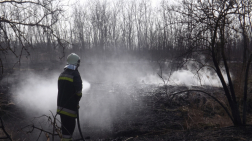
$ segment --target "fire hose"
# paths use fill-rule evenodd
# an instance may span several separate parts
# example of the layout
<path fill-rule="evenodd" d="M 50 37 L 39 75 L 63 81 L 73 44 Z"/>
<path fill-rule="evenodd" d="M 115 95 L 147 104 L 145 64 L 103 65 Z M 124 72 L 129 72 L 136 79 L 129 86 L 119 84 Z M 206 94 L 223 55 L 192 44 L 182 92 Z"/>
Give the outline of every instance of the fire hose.
<path fill-rule="evenodd" d="M 77 121 L 79 132 L 81 136 L 81 137 L 82 138 L 77 140 L 81 140 L 85 141 L 83 136 L 82 133 L 80 125 L 79 114 L 79 108 L 77 111 Z M 78 105 L 79 105 L 79 104 L 78 103 Z"/>

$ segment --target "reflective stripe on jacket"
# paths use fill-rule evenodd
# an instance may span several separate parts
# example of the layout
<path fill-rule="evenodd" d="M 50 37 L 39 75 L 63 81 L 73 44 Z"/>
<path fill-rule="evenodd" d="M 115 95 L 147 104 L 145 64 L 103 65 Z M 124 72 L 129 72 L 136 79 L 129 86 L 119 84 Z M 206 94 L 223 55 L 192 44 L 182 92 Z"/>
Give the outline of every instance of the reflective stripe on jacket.
<path fill-rule="evenodd" d="M 57 113 L 63 114 L 71 117 L 77 117 L 77 111 L 72 110 L 58 106 L 57 109 Z"/>

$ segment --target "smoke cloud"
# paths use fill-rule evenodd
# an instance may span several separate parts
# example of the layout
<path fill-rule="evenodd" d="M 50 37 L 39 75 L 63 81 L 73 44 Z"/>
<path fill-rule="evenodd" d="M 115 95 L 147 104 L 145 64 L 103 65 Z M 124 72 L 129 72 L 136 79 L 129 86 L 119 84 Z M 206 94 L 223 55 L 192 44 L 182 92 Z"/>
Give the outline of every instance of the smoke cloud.
<path fill-rule="evenodd" d="M 83 95 L 80 103 L 80 109 L 79 109 L 81 125 L 85 132 L 92 132 L 93 130 L 104 131 L 111 131 L 113 127 L 113 123 L 120 118 L 125 118 L 125 113 L 130 112 L 135 112 L 131 105 L 135 102 L 141 102 L 140 99 L 136 100 L 133 93 L 135 88 L 131 88 L 137 83 L 137 78 L 146 74 L 143 70 L 150 70 L 148 63 L 140 67 L 138 63 L 131 63 L 125 62 L 121 63 L 111 62 L 107 63 L 91 62 L 80 65 L 79 71 L 81 75 L 83 83 Z M 13 81 L 12 93 L 15 96 L 13 100 L 16 106 L 21 107 L 28 117 L 30 119 L 44 115 L 51 115 L 51 111 L 55 116 L 57 105 L 57 85 L 58 77 L 63 70 L 64 65 L 61 71 L 48 71 L 32 72 L 31 71 L 25 72 L 18 72 L 2 81 Z M 59 116 L 56 118 L 60 119 Z"/>
<path fill-rule="evenodd" d="M 129 62 L 109 62 L 105 63 L 93 62 L 88 62 L 85 64 L 81 64 L 79 69 L 83 82 L 83 96 L 80 102 L 80 111 L 79 109 L 81 126 L 88 135 L 91 135 L 94 130 L 94 132 L 108 130 L 106 131 L 111 131 L 115 122 L 119 119 L 127 118 L 124 116 L 129 112 L 134 113 L 134 103 L 141 103 L 141 99 L 137 98 L 137 86 L 144 84 L 159 85 L 164 83 L 158 75 L 160 71 L 156 62 L 137 62 L 131 61 Z M 45 114 L 47 115 L 51 115 L 50 110 L 54 114 L 56 113 L 57 101 L 57 83 L 59 75 L 63 69 L 60 71 L 50 71 L 13 73 L 15 74 L 2 80 L 2 83 L 7 82 L 13 83 L 12 92 L 15 97 L 14 102 L 17 106 L 21 107 L 30 118 L 37 117 Z M 190 63 L 181 69 L 176 71 L 171 71 L 170 64 L 165 62 L 165 68 L 162 73 L 167 85 L 174 85 L 197 86 L 206 85 L 219 87 L 220 85 L 219 78 L 209 68 L 202 68 L 197 74 L 197 65 Z"/>
<path fill-rule="evenodd" d="M 51 110 L 54 114 L 55 113 L 57 105 L 57 82 L 60 72 L 54 72 L 52 73 L 48 72 L 44 72 L 40 73 L 28 72 L 30 73 L 26 73 L 18 74 L 19 78 L 19 80 L 17 84 L 12 88 L 12 92 L 15 96 L 14 100 L 16 105 L 22 107 L 24 111 L 28 114 L 32 113 L 33 116 L 40 116 L 43 114 L 49 114 Z M 83 92 L 87 91 L 90 87 L 90 85 L 87 81 L 83 80 Z"/>
<path fill-rule="evenodd" d="M 197 63 L 193 62 L 190 62 L 184 65 L 184 67 L 180 69 L 175 71 L 171 71 L 171 69 L 168 69 L 168 71 L 163 71 L 166 70 L 168 66 L 169 68 L 171 64 L 166 62 L 163 67 L 164 70 L 162 70 L 162 75 L 161 75 L 159 71 L 157 74 L 153 74 L 146 77 L 141 78 L 141 80 L 147 84 L 161 85 L 164 84 L 163 80 L 164 80 L 166 85 L 172 85 L 174 86 L 183 85 L 188 87 L 193 86 L 207 86 L 220 87 L 222 86 L 220 81 L 217 75 L 211 68 L 207 67 L 200 68 Z M 227 79 L 226 74 L 224 70 L 222 70 L 222 73 L 226 82 L 228 82 Z M 159 77 L 161 76 L 164 78 Z"/>

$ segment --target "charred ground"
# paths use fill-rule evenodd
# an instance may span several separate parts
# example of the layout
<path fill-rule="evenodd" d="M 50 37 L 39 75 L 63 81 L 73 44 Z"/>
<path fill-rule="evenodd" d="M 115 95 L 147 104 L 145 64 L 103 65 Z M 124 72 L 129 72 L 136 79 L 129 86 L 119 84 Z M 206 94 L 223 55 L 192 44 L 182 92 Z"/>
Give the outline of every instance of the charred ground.
<path fill-rule="evenodd" d="M 162 140 L 227 140 L 248 140 L 252 139 L 251 130 L 252 132 L 252 126 L 249 126 L 241 128 L 233 127 L 232 123 L 224 111 L 217 103 L 207 96 L 197 92 L 187 92 L 172 96 L 167 94 L 189 89 L 203 90 L 216 96 L 220 99 L 224 97 L 222 89 L 214 87 L 193 87 L 189 88 L 182 86 L 160 86 L 144 84 L 126 86 L 113 85 L 113 91 L 110 91 L 106 94 L 117 94 L 131 91 L 132 95 L 117 95 L 121 99 L 131 99 L 131 107 L 126 107 L 120 112 L 114 115 L 112 127 L 108 130 L 102 130 L 97 127 L 88 126 L 88 121 L 83 121 L 82 130 L 86 136 L 90 136 L 91 140 Z M 38 131 L 22 128 L 31 124 L 33 119 L 24 114 L 22 109 L 19 108 L 17 103 L 13 103 L 12 99 L 16 94 L 11 93 L 10 89 L 16 83 L 5 83 L 0 85 L 1 107 L 0 115 L 3 119 L 6 130 L 12 136 L 13 140 L 24 140 L 45 139 L 45 134 L 40 135 Z M 111 90 L 111 85 L 107 84 L 107 85 L 100 84 L 90 90 L 90 94 L 99 94 L 99 91 Z M 79 138 L 79 134 L 75 133 L 76 138 Z M 251 118 L 248 118 L 248 122 L 251 123 Z M 121 106 L 118 103 L 113 106 Z M 4 136 L 2 130 L 0 136 Z"/>

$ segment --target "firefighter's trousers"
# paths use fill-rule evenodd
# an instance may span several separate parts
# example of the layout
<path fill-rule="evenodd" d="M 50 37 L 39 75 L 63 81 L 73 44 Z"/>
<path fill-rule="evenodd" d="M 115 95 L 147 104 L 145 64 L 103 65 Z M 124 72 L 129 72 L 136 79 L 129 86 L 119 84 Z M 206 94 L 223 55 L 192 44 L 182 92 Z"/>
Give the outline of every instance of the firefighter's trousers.
<path fill-rule="evenodd" d="M 62 137 L 62 141 L 72 141 L 72 136 L 75 128 L 76 122 L 76 118 L 61 114 L 60 115 L 61 121 Z"/>

